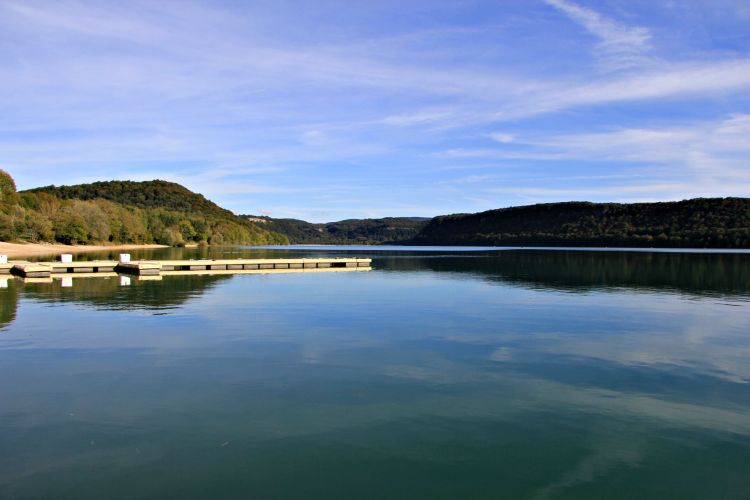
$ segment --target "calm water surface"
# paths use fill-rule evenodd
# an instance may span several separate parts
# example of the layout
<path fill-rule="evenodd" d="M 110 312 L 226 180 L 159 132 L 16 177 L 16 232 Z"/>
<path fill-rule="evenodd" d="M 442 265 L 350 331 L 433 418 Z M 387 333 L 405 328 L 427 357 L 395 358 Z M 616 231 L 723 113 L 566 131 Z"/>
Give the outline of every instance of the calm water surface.
<path fill-rule="evenodd" d="M 136 281 L 121 286 L 119 278 L 75 278 L 72 287 L 10 279 L 0 295 L 0 498 L 17 499 L 423 498 L 750 499 L 750 254 L 550 251 L 476 251 L 312 248 L 276 249 L 223 248 L 210 250 L 209 256 L 368 255 L 374 258 L 371 272 L 166 277 L 161 281 Z M 200 250 L 165 250 L 147 254 L 153 257 L 200 256 Z"/>

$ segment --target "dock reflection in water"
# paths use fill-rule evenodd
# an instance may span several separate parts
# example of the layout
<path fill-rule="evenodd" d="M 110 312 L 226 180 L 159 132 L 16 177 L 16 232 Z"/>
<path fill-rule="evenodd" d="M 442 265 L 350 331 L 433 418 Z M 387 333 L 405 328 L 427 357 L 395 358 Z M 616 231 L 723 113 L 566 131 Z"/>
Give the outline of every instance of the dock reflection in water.
<path fill-rule="evenodd" d="M 0 497 L 6 498 L 300 498 L 665 498 L 743 498 L 750 489 L 750 337 L 750 255 L 539 251 L 477 252 L 325 249 L 286 249 L 288 257 L 373 255 L 372 272 L 165 276 L 159 281 L 120 281 L 122 277 L 72 279 L 72 287 L 10 279 L 1 291 L 0 337 Z M 210 258 L 275 257 L 283 250 L 228 248 Z"/>

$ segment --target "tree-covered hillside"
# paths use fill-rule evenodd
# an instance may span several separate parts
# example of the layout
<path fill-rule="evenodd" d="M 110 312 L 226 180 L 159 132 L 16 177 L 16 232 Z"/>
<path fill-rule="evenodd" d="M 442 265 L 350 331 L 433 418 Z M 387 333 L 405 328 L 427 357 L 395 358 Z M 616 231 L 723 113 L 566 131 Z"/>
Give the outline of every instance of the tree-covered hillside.
<path fill-rule="evenodd" d="M 156 243 L 174 245 L 203 241 L 213 244 L 284 244 L 289 241 L 286 237 L 263 228 L 218 206 L 201 195 L 192 192 L 180 185 L 164 181 L 133 182 L 129 181 L 116 181 L 58 187 L 49 186 L 17 193 L 13 179 L 5 171 L 0 171 L 0 240 L 41 241 L 53 241 L 78 244 L 111 242 L 116 243 Z"/>
<path fill-rule="evenodd" d="M 145 182 L 115 181 L 69 186 L 48 186 L 18 193 L 12 176 L 0 170 L 0 240 L 53 241 L 68 243 L 156 243 L 175 245 L 203 241 L 214 244 L 284 244 L 288 243 L 343 244 L 371 244 L 406 243 L 418 245 L 575 246 L 750 248 L 750 198 L 696 199 L 677 202 L 625 204 L 576 202 L 543 204 L 494 210 L 480 213 L 440 216 L 433 219 L 402 217 L 375 219 L 354 219 L 318 224 L 298 220 L 251 216 L 238 216 L 178 184 L 158 180 Z"/>
<path fill-rule="evenodd" d="M 324 223 L 311 223 L 296 219 L 276 219 L 263 216 L 245 216 L 250 220 L 262 224 L 265 228 L 283 234 L 288 237 L 291 243 L 300 244 L 361 244 L 366 245 L 396 243 L 409 240 L 416 236 L 421 228 L 430 220 L 426 218 L 410 217 L 393 217 L 377 219 L 350 219 L 336 222 Z"/>
<path fill-rule="evenodd" d="M 435 218 L 409 243 L 423 245 L 570 246 L 676 247 L 681 248 L 750 248 L 750 198 L 712 198 L 687 200 L 678 202 L 624 204 L 576 202 L 543 204 L 494 210 L 479 213 L 443 216 Z"/>
<path fill-rule="evenodd" d="M 240 219 L 234 214 L 228 210 L 222 208 L 207 199 L 203 195 L 193 192 L 179 184 L 161 180 L 139 182 L 133 181 L 107 181 L 68 186 L 48 186 L 36 188 L 26 191 L 36 193 L 43 192 L 48 193 L 61 199 L 71 199 L 86 200 L 103 199 L 124 205 L 141 208 L 159 208 L 179 212 L 199 212 L 206 215 Z"/>

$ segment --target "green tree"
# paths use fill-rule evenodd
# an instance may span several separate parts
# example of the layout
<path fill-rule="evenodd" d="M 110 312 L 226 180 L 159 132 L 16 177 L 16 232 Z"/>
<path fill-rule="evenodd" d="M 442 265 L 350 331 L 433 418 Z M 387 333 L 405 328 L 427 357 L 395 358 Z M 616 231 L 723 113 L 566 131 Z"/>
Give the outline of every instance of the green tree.
<path fill-rule="evenodd" d="M 183 239 L 187 241 L 192 241 L 196 238 L 197 233 L 193 225 L 190 221 L 186 219 L 182 219 L 179 223 L 179 230 L 181 234 Z"/>
<path fill-rule="evenodd" d="M 25 241 L 40 242 L 38 241 L 47 242 L 54 240 L 54 235 L 52 223 L 48 218 L 33 210 L 27 210 L 20 224 L 17 223 L 17 237 Z"/>
<path fill-rule="evenodd" d="M 68 244 L 83 243 L 87 242 L 89 229 L 84 218 L 78 214 L 72 211 L 70 207 L 66 206 L 56 213 L 52 220 L 53 229 L 56 241 Z"/>
<path fill-rule="evenodd" d="M 0 208 L 3 212 L 8 213 L 10 209 L 18 203 L 18 196 L 15 183 L 12 177 L 4 170 L 0 170 Z"/>

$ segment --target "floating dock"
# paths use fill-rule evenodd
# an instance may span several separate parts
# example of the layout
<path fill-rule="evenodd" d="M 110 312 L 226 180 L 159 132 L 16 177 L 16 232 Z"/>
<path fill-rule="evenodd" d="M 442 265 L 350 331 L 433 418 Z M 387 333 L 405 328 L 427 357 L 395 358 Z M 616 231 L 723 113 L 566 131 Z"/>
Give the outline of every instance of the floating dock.
<path fill-rule="evenodd" d="M 371 270 L 371 258 L 303 258 L 301 259 L 218 259 L 184 260 L 99 261 L 39 262 L 16 261 L 0 265 L 0 273 L 11 273 L 26 278 L 45 278 L 53 276 L 66 275 L 92 276 L 116 273 L 131 274 L 139 276 L 160 276 L 164 274 L 175 275 L 215 273 L 214 272 L 252 274 L 282 270 L 289 272 L 298 272 L 324 270 Z"/>

